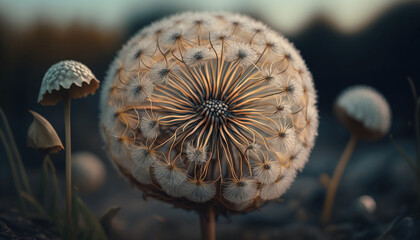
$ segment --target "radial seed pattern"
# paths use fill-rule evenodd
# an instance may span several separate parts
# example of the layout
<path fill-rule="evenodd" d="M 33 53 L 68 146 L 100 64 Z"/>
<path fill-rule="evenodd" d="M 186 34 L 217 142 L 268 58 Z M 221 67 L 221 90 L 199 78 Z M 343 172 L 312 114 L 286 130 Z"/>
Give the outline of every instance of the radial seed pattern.
<path fill-rule="evenodd" d="M 292 182 L 297 172 L 302 169 L 308 158 L 317 134 L 318 116 L 316 105 L 316 94 L 311 75 L 296 49 L 283 37 L 262 23 L 245 16 L 228 13 L 184 13 L 158 21 L 143 29 L 130 40 L 117 55 L 108 72 L 101 97 L 101 121 L 103 134 L 117 169 L 146 194 L 184 208 L 195 208 L 204 203 L 211 203 L 226 211 L 248 211 L 256 208 L 262 201 L 280 197 Z"/>

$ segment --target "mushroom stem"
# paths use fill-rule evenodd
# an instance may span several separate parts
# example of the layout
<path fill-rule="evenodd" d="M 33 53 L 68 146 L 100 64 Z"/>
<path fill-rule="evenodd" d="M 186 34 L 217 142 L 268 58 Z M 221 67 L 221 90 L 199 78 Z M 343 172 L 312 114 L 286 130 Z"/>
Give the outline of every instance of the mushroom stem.
<path fill-rule="evenodd" d="M 72 239 L 72 217 L 71 212 L 72 214 L 71 205 L 72 207 L 71 198 L 72 200 L 71 193 L 71 132 L 70 111 L 71 99 L 68 95 L 65 99 L 64 103 L 65 123 L 65 133 L 66 155 L 66 207 L 67 219 L 66 217 L 67 222 L 68 230 L 67 228 L 68 239 Z"/>
<path fill-rule="evenodd" d="M 340 180 L 348 162 L 353 153 L 358 140 L 358 137 L 353 133 L 344 151 L 340 158 L 340 159 L 334 171 L 333 177 L 329 184 L 323 208 L 321 219 L 321 224 L 327 224 L 330 220 L 332 210 L 334 202 L 335 196 Z"/>
<path fill-rule="evenodd" d="M 200 222 L 201 234 L 201 239 L 204 240 L 214 240 L 216 239 L 215 230 L 215 213 L 213 208 L 211 207 L 207 207 L 203 210 L 199 211 Z"/>

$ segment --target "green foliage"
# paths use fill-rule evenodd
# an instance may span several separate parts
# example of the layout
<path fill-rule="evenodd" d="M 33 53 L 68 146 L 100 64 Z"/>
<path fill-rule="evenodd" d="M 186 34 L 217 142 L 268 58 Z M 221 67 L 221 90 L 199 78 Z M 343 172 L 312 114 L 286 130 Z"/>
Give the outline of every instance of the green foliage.
<path fill-rule="evenodd" d="M 50 156 L 46 155 L 40 170 L 40 184 L 35 198 L 28 183 L 25 167 L 22 162 L 12 135 L 6 118 L 0 107 L 0 113 L 6 132 L 0 127 L 0 138 L 6 151 L 14 182 L 16 191 L 21 204 L 21 211 L 24 213 L 31 212 L 54 223 L 63 239 L 67 239 L 67 232 L 70 230 L 73 234 L 73 239 L 88 240 L 103 240 L 107 239 L 105 232 L 97 218 L 83 202 L 75 189 L 73 189 L 72 200 L 72 213 L 73 229 L 69 229 L 66 223 L 66 212 L 60 208 L 60 189 L 56 174 L 56 170 Z"/>
<path fill-rule="evenodd" d="M 420 216 L 420 97 L 418 97 L 414 83 L 412 79 L 409 76 L 408 79 L 412 93 L 414 101 L 415 106 L 414 107 L 414 116 L 416 144 L 416 159 L 411 159 L 408 155 L 396 141 L 391 138 L 391 141 L 404 159 L 416 175 L 417 183 L 418 206 L 418 210 L 417 212 Z"/>

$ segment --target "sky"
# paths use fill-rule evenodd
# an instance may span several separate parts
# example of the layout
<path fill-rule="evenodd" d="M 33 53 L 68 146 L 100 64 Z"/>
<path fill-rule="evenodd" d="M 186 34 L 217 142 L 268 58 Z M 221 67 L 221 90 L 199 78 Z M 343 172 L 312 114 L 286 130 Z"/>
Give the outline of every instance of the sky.
<path fill-rule="evenodd" d="M 133 16 L 146 13 L 152 9 L 156 9 L 160 7 L 181 9 L 186 11 L 203 10 L 224 10 L 238 12 L 245 12 L 251 9 L 264 19 L 268 24 L 287 33 L 297 32 L 305 27 L 312 18 L 321 14 L 331 21 L 338 29 L 344 32 L 354 32 L 365 26 L 383 12 L 399 3 L 413 1 L 420 3 L 420 0 L 256 0 L 184 0 L 70 0 L 0 0 L 0 14 L 13 23 L 23 27 L 28 26 L 40 19 L 54 22 L 60 24 L 68 24 L 74 21 L 91 23 L 103 28 L 113 28 L 121 26 L 128 22 Z"/>

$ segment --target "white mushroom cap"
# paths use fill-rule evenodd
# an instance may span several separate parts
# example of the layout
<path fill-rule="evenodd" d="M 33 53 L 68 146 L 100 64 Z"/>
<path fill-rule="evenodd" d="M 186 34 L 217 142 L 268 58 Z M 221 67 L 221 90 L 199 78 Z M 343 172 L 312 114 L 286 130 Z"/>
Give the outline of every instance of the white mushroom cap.
<path fill-rule="evenodd" d="M 359 85 L 353 86 L 346 89 L 340 94 L 336 101 L 336 110 L 344 112 L 345 117 L 341 119 L 345 125 L 347 125 L 353 131 L 357 131 L 354 124 L 348 121 L 344 118 L 348 118 L 356 123 L 357 122 L 363 124 L 359 127 L 366 128 L 362 131 L 370 131 L 376 133 L 374 138 L 379 138 L 379 135 L 385 135 L 389 130 L 391 123 L 391 112 L 389 104 L 383 96 L 376 90 L 368 86 Z"/>
<path fill-rule="evenodd" d="M 87 96 L 90 93 L 94 93 L 99 86 L 99 82 L 89 68 L 83 64 L 79 62 L 71 60 L 66 60 L 57 63 L 51 66 L 46 73 L 43 78 L 38 98 L 38 102 L 43 105 L 54 105 L 66 95 L 61 91 L 67 91 L 68 96 L 72 98 L 79 98 Z"/>
<path fill-rule="evenodd" d="M 81 192 L 92 192 L 98 189 L 103 185 L 105 178 L 106 174 L 105 167 L 102 161 L 95 155 L 89 152 L 78 152 L 72 155 L 72 166 L 73 184 L 77 186 Z"/>

